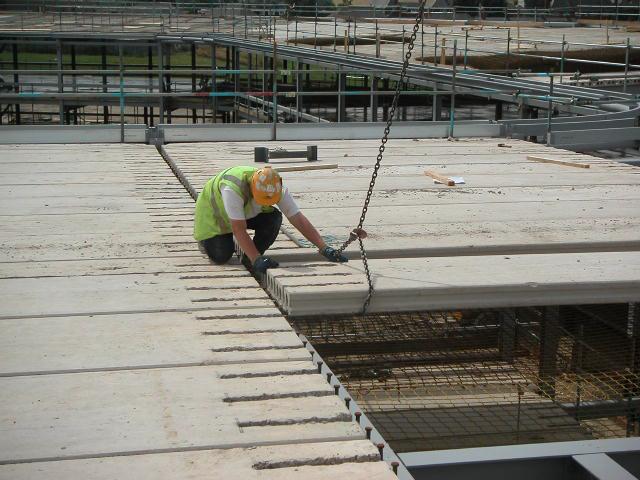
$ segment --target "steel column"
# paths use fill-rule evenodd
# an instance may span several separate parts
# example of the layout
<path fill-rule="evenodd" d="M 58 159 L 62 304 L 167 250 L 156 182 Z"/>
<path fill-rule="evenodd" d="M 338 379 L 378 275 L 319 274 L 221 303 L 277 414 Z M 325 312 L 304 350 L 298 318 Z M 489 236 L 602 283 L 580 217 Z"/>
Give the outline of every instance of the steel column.
<path fill-rule="evenodd" d="M 171 76 L 170 72 L 171 68 L 171 51 L 172 45 L 169 43 L 163 53 L 166 55 L 165 65 L 167 72 L 165 76 L 165 80 L 166 84 L 165 89 L 166 92 L 171 92 Z M 166 108 L 166 121 L 170 124 L 172 120 L 172 103 L 170 98 L 168 108 Z"/>
<path fill-rule="evenodd" d="M 500 351 L 502 359 L 507 362 L 512 363 L 515 358 L 515 353 L 517 345 L 517 323 L 516 310 L 512 309 L 500 311 L 501 334 L 500 337 Z"/>
<path fill-rule="evenodd" d="M 555 379 L 557 372 L 556 361 L 559 343 L 560 327 L 560 308 L 556 306 L 545 307 L 542 311 L 543 317 L 541 324 L 540 343 L 540 353 L 539 376 L 540 382 L 539 387 L 542 392 L 550 398 L 555 398 Z"/>
<path fill-rule="evenodd" d="M 495 114 L 494 118 L 496 122 L 502 120 L 503 116 L 503 102 L 499 101 L 495 103 Z"/>
<path fill-rule="evenodd" d="M 120 140 L 123 144 L 125 140 L 125 108 L 124 85 L 124 66 L 123 49 L 122 44 L 118 44 L 119 58 L 119 68 L 120 72 L 119 77 L 119 98 L 120 120 Z"/>
<path fill-rule="evenodd" d="M 238 47 L 232 47 L 231 56 L 232 54 L 232 64 L 231 68 L 234 70 L 240 70 L 240 51 Z M 232 123 L 239 123 L 238 109 L 239 109 L 238 97 L 234 95 L 233 104 L 232 119 Z M 241 90 L 240 73 L 235 72 L 233 76 L 234 80 L 234 93 L 238 94 Z"/>
<path fill-rule="evenodd" d="M 101 64 L 103 71 L 107 69 L 107 65 L 106 46 L 101 46 L 101 58 L 102 64 Z M 103 123 L 108 125 L 109 121 L 109 108 L 106 104 L 103 107 Z M 102 92 L 107 94 L 108 88 L 108 82 L 106 74 L 102 74 Z"/>
<path fill-rule="evenodd" d="M 277 76 L 278 72 L 277 67 L 278 60 L 277 59 L 277 43 L 275 40 L 275 33 L 274 35 L 272 62 L 272 105 L 273 109 L 272 112 L 273 118 L 271 134 L 271 140 L 275 141 L 277 138 L 278 106 L 277 91 Z"/>
<path fill-rule="evenodd" d="M 630 43 L 630 39 L 631 38 L 627 37 L 625 53 L 625 66 L 624 73 L 623 88 L 623 92 L 626 93 L 627 92 L 628 78 L 630 58 L 630 54 L 631 48 Z"/>
<path fill-rule="evenodd" d="M 548 147 L 551 142 L 552 116 L 553 118 L 553 100 L 554 82 L 554 78 L 552 75 L 548 78 L 550 82 L 549 87 L 548 103 L 547 126 L 546 143 Z"/>
<path fill-rule="evenodd" d="M 216 73 L 217 65 L 217 47 L 215 43 L 212 43 L 211 48 L 211 70 L 212 68 L 211 76 L 211 92 L 214 93 L 217 91 L 217 77 Z M 213 123 L 217 123 L 217 110 L 218 112 L 217 96 L 214 95 L 212 98 L 212 117 Z"/>
<path fill-rule="evenodd" d="M 432 99 L 432 121 L 437 122 L 442 121 L 442 100 L 441 96 L 437 94 L 433 94 Z M 437 83 L 432 87 L 437 91 L 439 87 Z"/>
<path fill-rule="evenodd" d="M 191 67 L 193 71 L 197 68 L 196 51 L 196 46 L 195 42 L 191 42 Z M 192 92 L 196 92 L 196 76 L 194 72 L 191 79 L 192 81 Z M 197 111 L 194 107 L 192 110 L 192 123 L 197 123 Z"/>
<path fill-rule="evenodd" d="M 160 39 L 157 46 L 158 52 L 158 85 L 159 93 L 161 94 L 165 92 L 164 83 L 164 45 Z M 165 111 L 164 96 L 161 95 L 159 99 L 159 103 L 158 124 L 165 124 Z"/>
<path fill-rule="evenodd" d="M 63 60 L 62 45 L 62 41 L 58 39 L 56 42 L 56 55 L 58 72 L 57 77 L 58 86 L 57 84 L 58 93 L 64 93 L 63 74 L 62 72 L 63 68 Z M 64 126 L 65 120 L 65 113 L 64 100 L 60 98 L 59 105 L 59 123 Z"/>
<path fill-rule="evenodd" d="M 346 97 L 341 93 L 346 91 L 346 77 L 339 65 L 337 73 L 337 90 L 338 94 L 337 111 L 337 121 L 340 122 L 346 121 Z"/>
<path fill-rule="evenodd" d="M 304 65 L 298 57 L 296 64 L 297 65 L 296 80 L 296 108 L 297 112 L 296 117 L 296 123 L 300 123 L 300 115 L 302 111 L 303 105 L 303 98 L 300 94 L 302 90 L 302 75 L 301 71 Z"/>
<path fill-rule="evenodd" d="M 150 106 L 148 110 L 149 110 L 149 115 L 148 120 L 146 116 L 147 114 L 147 107 L 144 108 L 145 116 L 145 123 L 150 126 L 154 126 L 154 111 L 153 106 Z M 153 70 L 153 47 L 148 47 L 147 51 L 148 63 L 148 69 Z M 148 89 L 151 94 L 153 91 L 153 75 L 149 73 L 148 78 Z"/>
<path fill-rule="evenodd" d="M 455 120 L 455 111 L 456 89 L 456 75 L 457 71 L 456 68 L 457 46 L 457 39 L 454 41 L 452 63 L 452 87 L 450 111 L 449 122 L 450 120 L 449 131 L 449 137 L 452 138 L 454 137 Z"/>
<path fill-rule="evenodd" d="M 18 47 L 17 43 L 12 43 L 12 56 L 13 66 L 14 70 L 18 70 L 19 66 L 18 57 Z M 15 118 L 15 125 L 21 125 L 21 119 L 20 104 L 16 103 L 14 106 Z M 19 75 L 16 73 L 14 73 L 13 78 L 14 85 L 13 89 L 15 93 L 20 93 L 19 82 Z"/>
<path fill-rule="evenodd" d="M 627 415 L 627 436 L 639 435 L 639 417 L 637 409 L 633 407 L 633 398 L 640 396 L 640 390 L 636 387 L 638 384 L 638 369 L 640 365 L 640 346 L 637 339 L 640 335 L 640 304 L 631 302 L 628 306 L 627 319 L 627 334 L 630 338 L 630 348 L 629 371 L 630 377 L 628 392 L 628 397 L 629 411 Z"/>
<path fill-rule="evenodd" d="M 378 97 L 376 93 L 378 89 L 378 77 L 372 75 L 370 78 L 370 118 L 371 122 L 377 122 L 378 118 Z"/>

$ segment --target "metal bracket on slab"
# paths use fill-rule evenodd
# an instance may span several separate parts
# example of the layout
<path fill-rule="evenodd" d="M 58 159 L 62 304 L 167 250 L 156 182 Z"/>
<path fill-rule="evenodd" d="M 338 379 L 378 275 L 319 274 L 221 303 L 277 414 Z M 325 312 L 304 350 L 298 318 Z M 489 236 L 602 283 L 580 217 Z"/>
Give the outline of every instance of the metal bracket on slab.
<path fill-rule="evenodd" d="M 306 158 L 307 161 L 317 161 L 317 145 L 309 145 L 306 150 L 291 151 L 278 149 L 279 150 L 271 150 L 267 147 L 254 147 L 254 161 L 257 163 L 269 163 L 269 159 L 294 158 Z"/>
<path fill-rule="evenodd" d="M 164 130 L 159 127 L 150 127 L 145 130 L 145 143 L 151 145 L 160 146 L 164 144 Z"/>

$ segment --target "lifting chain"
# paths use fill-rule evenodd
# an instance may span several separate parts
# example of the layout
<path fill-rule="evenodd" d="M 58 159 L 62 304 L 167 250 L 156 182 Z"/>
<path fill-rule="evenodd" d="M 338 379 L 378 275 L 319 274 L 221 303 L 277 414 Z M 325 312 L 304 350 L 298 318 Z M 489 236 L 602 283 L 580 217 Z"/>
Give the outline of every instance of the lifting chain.
<path fill-rule="evenodd" d="M 362 315 L 366 313 L 372 298 L 374 291 L 373 283 L 366 252 L 363 241 L 366 237 L 366 233 L 363 228 L 372 194 L 374 189 L 388 139 L 394 119 L 402 87 L 405 81 L 407 71 L 417 35 L 418 30 L 422 22 L 426 0 L 420 0 L 415 22 L 404 59 L 399 79 L 397 83 L 388 118 L 384 131 L 366 197 L 361 214 L 359 222 L 357 227 L 353 229 L 348 238 L 338 250 L 341 254 L 353 241 L 358 240 L 365 273 L 368 284 L 368 293 L 362 308 Z"/>

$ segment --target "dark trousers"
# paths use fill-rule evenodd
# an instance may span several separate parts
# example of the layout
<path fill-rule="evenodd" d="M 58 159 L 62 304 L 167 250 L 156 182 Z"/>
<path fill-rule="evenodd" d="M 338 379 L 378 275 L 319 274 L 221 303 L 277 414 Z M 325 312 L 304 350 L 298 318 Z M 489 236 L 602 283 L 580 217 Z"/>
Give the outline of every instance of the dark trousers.
<path fill-rule="evenodd" d="M 255 246 L 261 255 L 273 244 L 278 235 L 282 221 L 282 213 L 275 208 L 274 211 L 269 213 L 261 213 L 257 216 L 251 219 L 247 220 L 247 228 L 255 231 L 253 239 Z M 234 252 L 234 247 L 233 234 L 229 233 L 220 235 L 207 239 L 202 242 L 207 254 L 214 263 L 219 264 L 224 264 L 231 258 Z"/>

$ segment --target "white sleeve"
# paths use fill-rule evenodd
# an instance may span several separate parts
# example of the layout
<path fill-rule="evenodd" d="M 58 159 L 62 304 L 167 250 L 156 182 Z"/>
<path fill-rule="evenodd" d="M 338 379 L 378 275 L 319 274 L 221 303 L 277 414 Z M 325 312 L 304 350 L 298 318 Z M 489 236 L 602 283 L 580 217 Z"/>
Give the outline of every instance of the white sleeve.
<path fill-rule="evenodd" d="M 222 200 L 228 217 L 232 220 L 245 220 L 246 218 L 244 210 L 244 203 L 242 197 L 235 192 L 228 186 L 222 186 L 221 191 Z"/>
<path fill-rule="evenodd" d="M 300 212 L 300 208 L 296 203 L 289 191 L 287 187 L 284 187 L 282 191 L 282 195 L 280 200 L 277 205 L 281 211 L 287 218 L 291 218 Z"/>

